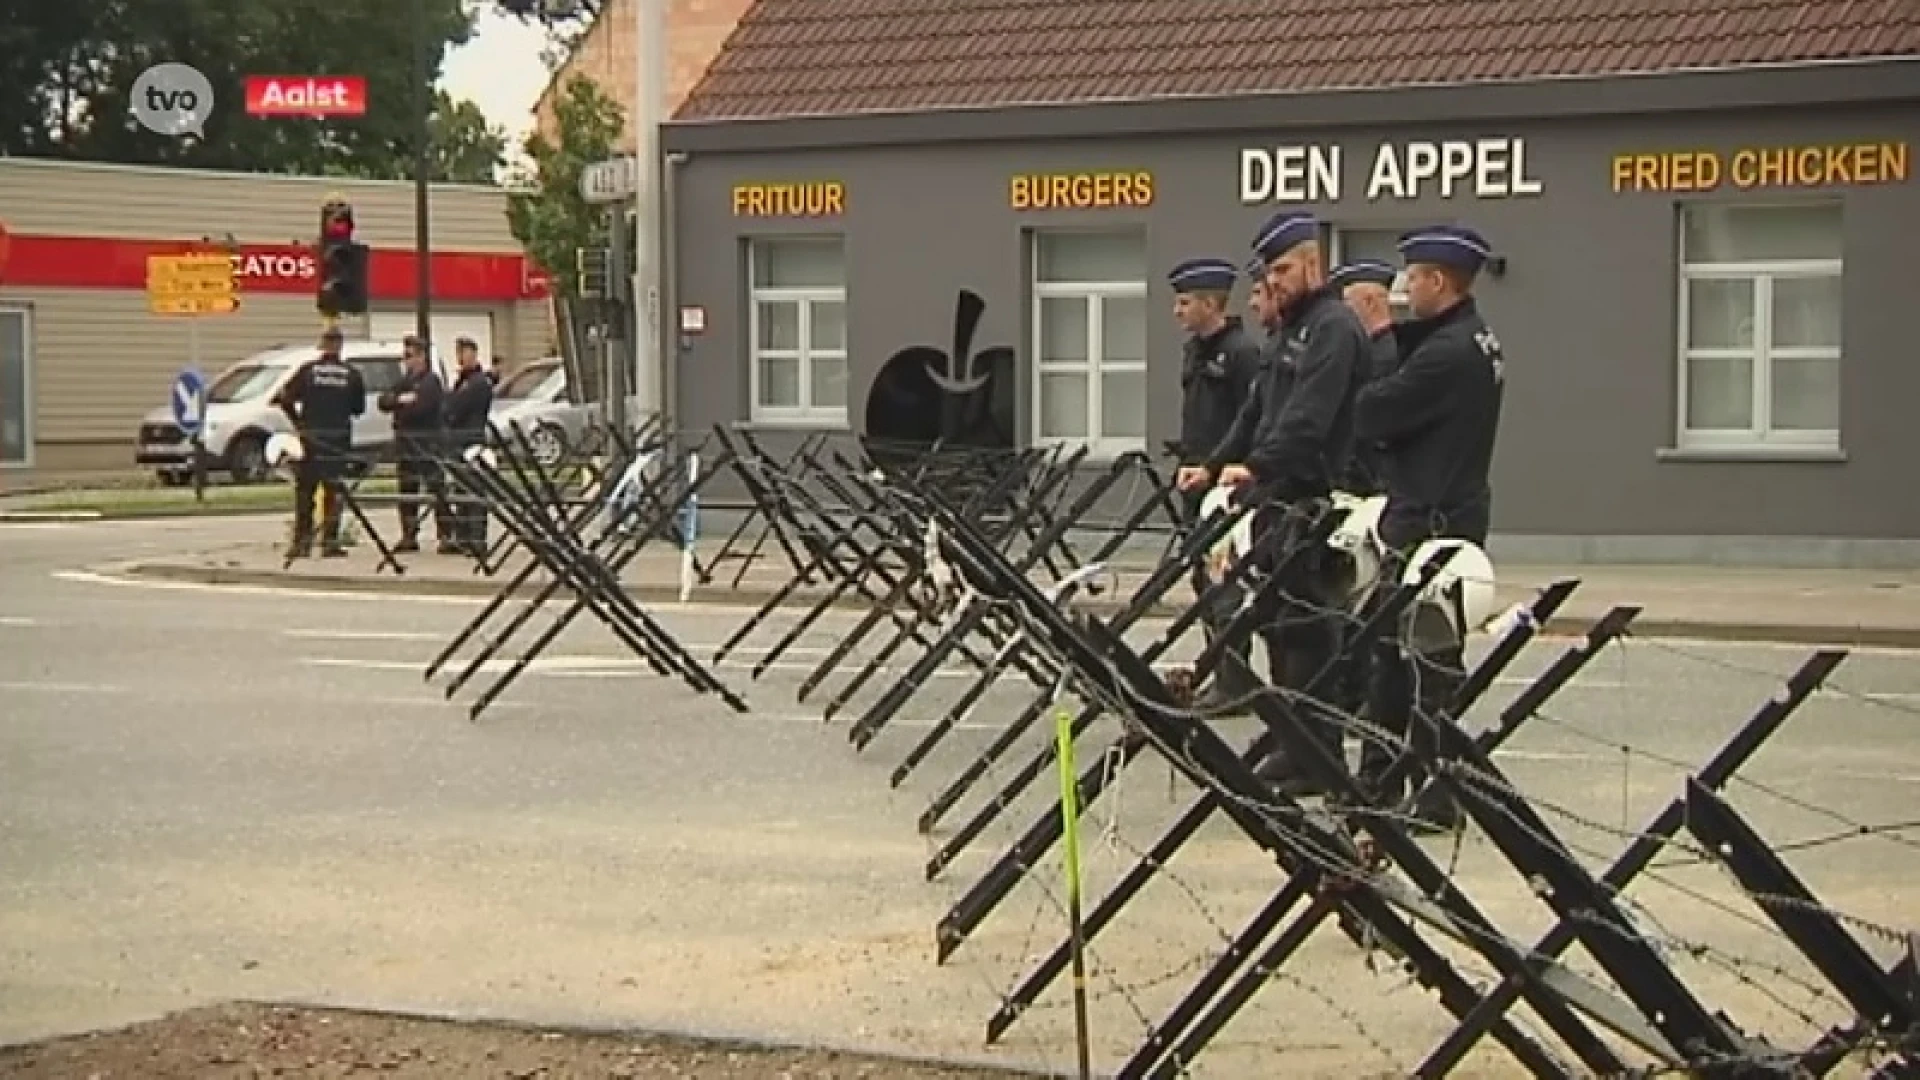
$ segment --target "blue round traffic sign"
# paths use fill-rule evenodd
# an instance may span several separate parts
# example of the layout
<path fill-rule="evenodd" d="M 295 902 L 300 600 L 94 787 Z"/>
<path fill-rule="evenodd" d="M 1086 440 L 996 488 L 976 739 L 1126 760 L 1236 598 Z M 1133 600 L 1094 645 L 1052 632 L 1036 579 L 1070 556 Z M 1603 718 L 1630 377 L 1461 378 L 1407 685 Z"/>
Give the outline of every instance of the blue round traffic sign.
<path fill-rule="evenodd" d="M 182 431 L 190 437 L 199 435 L 205 424 L 206 388 L 205 380 L 197 370 L 187 369 L 176 376 L 171 388 L 170 403 L 173 418 Z"/>

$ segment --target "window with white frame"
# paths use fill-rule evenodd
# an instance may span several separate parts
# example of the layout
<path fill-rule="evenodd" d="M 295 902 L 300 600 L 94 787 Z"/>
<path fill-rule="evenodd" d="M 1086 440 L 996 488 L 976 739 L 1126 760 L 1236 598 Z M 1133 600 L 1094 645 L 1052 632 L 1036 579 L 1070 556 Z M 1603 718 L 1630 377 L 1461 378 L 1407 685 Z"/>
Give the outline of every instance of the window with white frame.
<path fill-rule="evenodd" d="M 1333 235 L 1332 252 L 1332 265 L 1336 266 L 1362 260 L 1375 260 L 1394 266 L 1402 266 L 1397 243 L 1404 230 L 1352 229 L 1336 229 Z M 1398 272 L 1390 289 L 1390 300 L 1395 318 L 1411 318 L 1405 289 L 1406 277 L 1404 268 Z"/>
<path fill-rule="evenodd" d="M 1034 236 L 1033 336 L 1035 442 L 1083 443 L 1103 457 L 1145 447 L 1147 426 L 1147 244 L 1144 230 L 1042 232 Z"/>
<path fill-rule="evenodd" d="M 1839 447 L 1842 320 L 1842 214 L 1837 202 L 1769 205 L 1694 205 L 1682 211 L 1679 313 L 1679 444 L 1682 449 L 1835 449 Z"/>
<path fill-rule="evenodd" d="M 18 307 L 0 307 L 0 465 L 30 465 L 32 456 L 31 353 L 32 339 L 29 310 Z"/>
<path fill-rule="evenodd" d="M 847 414 L 847 340 L 844 244 L 840 237 L 763 237 L 751 241 L 750 330 L 751 417 L 755 422 L 845 425 Z"/>

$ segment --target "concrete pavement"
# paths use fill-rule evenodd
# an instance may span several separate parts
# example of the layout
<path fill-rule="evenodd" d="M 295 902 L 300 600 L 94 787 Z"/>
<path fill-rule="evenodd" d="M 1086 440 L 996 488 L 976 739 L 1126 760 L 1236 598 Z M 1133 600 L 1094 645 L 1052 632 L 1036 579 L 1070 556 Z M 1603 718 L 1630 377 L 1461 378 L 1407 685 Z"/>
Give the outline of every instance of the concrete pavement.
<path fill-rule="evenodd" d="M 1501 591 L 1516 601 L 1550 581 L 1573 576 L 1584 583 L 1553 630 L 1577 632 L 1615 604 L 1637 604 L 1646 608 L 1636 632 L 1649 636 L 1920 648 L 1920 572 L 1849 570 L 1763 570 L 1689 567 L 1605 566 L 1501 566 Z M 377 560 L 370 547 L 357 549 L 347 559 L 305 561 L 283 570 L 277 540 L 280 526 L 276 519 L 259 517 L 253 538 L 212 549 L 145 557 L 114 567 L 118 572 L 165 580 L 345 591 L 412 592 L 456 596 L 491 596 L 522 564 L 517 558 L 495 579 L 473 574 L 470 562 L 428 554 L 403 558 L 405 577 L 375 572 Z M 767 544 L 768 557 L 751 564 L 736 587 L 732 582 L 742 563 L 728 560 L 714 569 L 712 582 L 695 588 L 693 600 L 756 607 L 789 581 L 790 570 L 774 544 Z M 630 566 L 624 580 L 635 594 L 653 602 L 679 598 L 680 558 L 670 550 L 648 548 Z M 1140 555 L 1127 555 L 1118 566 L 1120 596 L 1129 594 L 1148 568 Z M 818 593 L 803 589 L 794 603 L 809 603 Z M 700 554 L 710 559 L 718 545 L 709 543 Z"/>
<path fill-rule="evenodd" d="M 648 672 L 603 631 L 582 621 L 477 725 L 420 678 L 421 665 L 478 606 L 476 598 L 156 582 L 97 569 L 259 542 L 259 523 L 228 521 L 0 526 L 0 938 L 0 1042 L 109 1025 L 226 997 L 271 998 L 725 1034 L 1061 1068 L 1070 1063 L 1070 1012 L 1055 992 L 993 1052 L 980 1049 L 980 1027 L 1011 983 L 1062 932 L 1057 865 L 1042 866 L 944 969 L 932 965 L 932 925 L 1017 831 L 1048 810 L 1043 783 L 948 876 L 926 885 L 913 816 L 1026 696 L 999 689 L 904 788 L 888 791 L 887 773 L 965 680 L 943 677 L 864 755 L 794 698 L 799 681 L 852 622 L 835 613 L 757 682 L 745 670 L 774 639 L 768 627 L 721 674 L 756 706 L 744 717 Z M 1583 858 L 1608 859 L 1804 655 L 1802 648 L 1645 640 L 1612 648 L 1518 737 L 1500 763 Z M 1750 767 L 1730 797 L 1776 843 L 1829 837 L 1853 822 L 1908 820 L 1920 788 L 1920 668 L 1907 653 L 1859 652 Z M 1335 935 L 1318 935 L 1193 1070 L 1226 1077 L 1403 1075 L 1449 1025 L 1433 1000 Z M 1271 865 L 1226 824 L 1215 821 L 1095 946 L 1095 1059 L 1111 1068 L 1277 883 Z M 1818 982 L 1720 876 L 1675 850 L 1637 896 L 1649 935 L 1711 948 L 1669 954 L 1691 986 L 1750 1030 L 1811 1039 L 1808 1017 L 1835 1023 L 1839 1006 L 1798 987 Z M 1920 852 L 1884 836 L 1814 846 L 1787 856 L 1824 900 L 1867 921 L 1910 927 L 1920 892 Z M 1099 896 L 1190 798 L 1160 762 L 1133 767 L 1086 821 L 1088 893 Z M 1522 881 L 1478 838 L 1434 852 L 1502 928 L 1530 939 L 1550 921 Z M 737 607 L 658 605 L 659 615 L 702 658 L 740 622 Z M 1505 702 L 1561 648 L 1544 642 L 1494 692 Z M 1519 1075 L 1498 1052 L 1482 1051 L 1461 1076 Z"/>

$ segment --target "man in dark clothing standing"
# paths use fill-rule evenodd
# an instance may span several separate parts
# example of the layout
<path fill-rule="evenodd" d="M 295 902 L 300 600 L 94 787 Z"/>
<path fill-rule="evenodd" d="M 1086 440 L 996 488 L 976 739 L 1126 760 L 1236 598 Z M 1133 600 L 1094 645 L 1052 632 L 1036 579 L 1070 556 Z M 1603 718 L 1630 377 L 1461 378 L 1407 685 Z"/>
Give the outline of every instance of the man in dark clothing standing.
<path fill-rule="evenodd" d="M 1182 374 L 1183 400 L 1179 453 L 1183 467 L 1201 461 L 1225 437 L 1252 396 L 1261 362 L 1261 346 L 1236 317 L 1228 314 L 1232 289 L 1240 274 L 1234 264 L 1213 258 L 1182 262 L 1168 274 L 1175 293 L 1174 318 L 1188 335 L 1183 351 Z M 1259 688 L 1242 646 L 1222 658 L 1219 677 L 1198 700 L 1199 709 L 1226 710 Z M 1233 596 L 1214 597 L 1201 617 L 1210 635 L 1230 620 L 1237 605 Z M 1178 501 L 1188 528 L 1198 525 L 1204 490 L 1181 488 Z M 1210 583 L 1204 565 L 1195 568 L 1192 586 L 1199 596 Z"/>
<path fill-rule="evenodd" d="M 380 397 L 379 408 L 391 414 L 395 435 L 400 499 L 397 508 L 402 533 L 394 549 L 397 553 L 417 552 L 421 497 L 424 491 L 432 501 L 436 530 L 442 548 L 453 540 L 454 531 L 447 513 L 447 497 L 439 457 L 445 448 L 443 408 L 445 388 L 437 372 L 433 370 L 422 341 L 411 334 L 403 340 L 405 370 L 398 384 Z"/>
<path fill-rule="evenodd" d="M 1370 347 L 1366 365 L 1358 380 L 1362 387 L 1373 380 L 1393 373 L 1398 367 L 1399 355 L 1391 296 L 1391 290 L 1399 272 L 1386 262 L 1360 261 L 1340 266 L 1329 275 L 1329 283 L 1338 290 L 1369 336 Z M 1377 450 L 1364 440 L 1356 440 L 1340 489 L 1357 496 L 1370 497 L 1383 494 Z"/>
<path fill-rule="evenodd" d="M 464 466 L 466 449 L 484 444 L 495 385 L 482 366 L 477 346 L 473 339 L 462 337 L 456 341 L 456 354 L 459 367 L 455 385 L 445 398 L 444 415 L 450 453 Z M 477 558 L 484 555 L 486 548 L 486 509 L 477 492 L 468 492 L 454 513 L 456 528 L 450 543 L 442 543 L 441 553 L 464 552 Z"/>
<path fill-rule="evenodd" d="M 1459 538 L 1484 547 L 1490 526 L 1490 472 L 1503 399 L 1504 361 L 1500 343 L 1478 312 L 1471 288 L 1492 251 L 1484 239 L 1470 228 L 1437 226 L 1405 234 L 1398 244 L 1407 265 L 1407 291 L 1414 318 L 1396 327 L 1403 360 L 1396 371 L 1370 384 L 1358 397 L 1356 415 L 1360 437 L 1380 447 L 1388 503 L 1379 525 L 1380 538 L 1390 553 L 1386 580 L 1398 579 L 1408 558 L 1429 538 Z M 1371 711 L 1376 722 L 1407 740 L 1423 757 L 1431 746 L 1426 725 L 1413 723 L 1414 710 L 1433 715 L 1443 710 L 1464 678 L 1464 637 L 1471 627 L 1448 628 L 1441 642 L 1422 626 L 1420 634 L 1387 645 L 1376 656 Z M 1450 828 L 1459 822 L 1459 809 L 1442 798 L 1427 798 L 1414 811 L 1434 827 Z M 1405 797 L 1405 790 L 1375 792 L 1395 803 Z"/>
<path fill-rule="evenodd" d="M 1367 354 L 1367 335 L 1328 282 L 1319 241 L 1322 224 L 1309 213 L 1283 212 L 1266 222 L 1252 246 L 1266 266 L 1266 287 L 1282 321 L 1277 346 L 1269 351 L 1257 416 L 1237 425 L 1198 469 L 1182 470 L 1181 487 L 1193 490 L 1214 482 L 1238 489 L 1238 500 L 1261 506 L 1256 531 L 1299 520 L 1286 517 L 1289 506 L 1329 498 L 1351 452 L 1354 395 Z M 1324 583 L 1324 565 L 1310 554 L 1291 563 L 1294 577 L 1282 586 L 1284 597 L 1265 636 L 1273 684 L 1292 691 L 1303 688 L 1338 656 L 1342 615 Z M 1301 795 L 1315 790 L 1308 777 L 1277 754 L 1260 764 L 1259 773 Z M 1340 732 L 1302 707 L 1307 734 L 1322 741 L 1338 757 Z"/>
<path fill-rule="evenodd" d="M 1329 276 L 1329 283 L 1337 289 L 1368 335 L 1371 344 L 1367 361 L 1358 378 L 1360 387 L 1393 373 L 1398 367 L 1399 357 L 1391 292 L 1400 271 L 1386 262 L 1363 260 L 1337 267 Z M 1339 489 L 1356 497 L 1371 498 L 1384 494 L 1378 449 L 1364 440 L 1356 439 Z M 1342 712 L 1356 716 L 1364 711 L 1371 683 L 1371 650 L 1359 649 L 1347 652 L 1335 703 Z M 1374 739 L 1361 738 L 1362 774 L 1378 775 L 1391 760 L 1391 751 Z"/>
<path fill-rule="evenodd" d="M 303 558 L 311 555 L 314 536 L 314 505 L 316 492 L 322 492 L 321 557 L 341 557 L 346 554 L 341 542 L 342 483 L 352 451 L 352 421 L 365 412 L 366 386 L 359 372 L 340 358 L 344 335 L 336 328 L 328 327 L 321 336 L 318 356 L 300 367 L 273 400 L 285 414 L 301 440 L 303 454 L 297 466 L 294 490 L 294 534 L 286 558 Z"/>

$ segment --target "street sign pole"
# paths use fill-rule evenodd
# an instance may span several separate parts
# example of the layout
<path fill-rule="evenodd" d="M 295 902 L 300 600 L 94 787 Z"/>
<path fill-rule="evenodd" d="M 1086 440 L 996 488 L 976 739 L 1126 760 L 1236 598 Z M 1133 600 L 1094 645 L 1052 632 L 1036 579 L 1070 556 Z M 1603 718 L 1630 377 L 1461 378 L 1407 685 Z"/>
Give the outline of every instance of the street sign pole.
<path fill-rule="evenodd" d="M 198 402 L 196 411 L 200 419 L 200 424 L 191 434 L 192 473 L 194 494 L 197 503 L 204 503 L 207 474 L 204 440 L 206 408 L 205 393 L 203 389 L 197 392 Z M 199 321 L 198 317 L 189 318 L 189 366 L 192 371 L 200 372 L 200 352 Z"/>
<path fill-rule="evenodd" d="M 633 419 L 628 414 L 628 400 L 633 391 L 633 378 L 624 360 L 629 355 L 622 347 L 640 348 L 622 314 L 628 310 L 631 303 L 630 292 L 619 285 L 627 264 L 627 240 L 621 203 L 607 207 L 607 226 L 609 243 L 607 291 L 615 318 L 608 319 L 607 347 L 610 360 L 608 370 L 614 377 L 606 382 L 606 410 L 609 427 L 623 435 L 632 430 Z"/>
<path fill-rule="evenodd" d="M 198 318 L 235 312 L 240 304 L 229 254 L 204 252 L 199 254 L 150 256 L 147 263 L 147 289 L 150 312 L 188 318 L 189 367 L 176 378 L 171 397 L 176 423 L 188 440 L 193 488 L 197 502 L 205 502 L 207 463 L 205 443 L 206 385 L 199 371 L 201 350 Z"/>
<path fill-rule="evenodd" d="M 644 411 L 646 398 L 633 364 L 622 350 L 623 343 L 637 358 L 645 346 L 644 324 L 636 325 L 642 318 L 631 289 L 624 288 L 627 242 L 632 238 L 625 235 L 624 209 L 643 187 L 641 156 L 619 156 L 588 165 L 581 174 L 581 195 L 587 203 L 604 208 L 609 245 L 607 294 L 613 314 L 596 354 L 604 364 L 601 382 L 604 394 L 601 411 L 610 427 L 623 433 L 630 430 L 627 409 L 628 396 L 639 392 Z M 644 260 L 644 248 L 637 254 Z"/>

